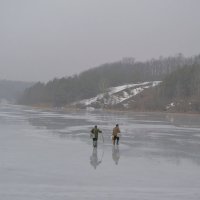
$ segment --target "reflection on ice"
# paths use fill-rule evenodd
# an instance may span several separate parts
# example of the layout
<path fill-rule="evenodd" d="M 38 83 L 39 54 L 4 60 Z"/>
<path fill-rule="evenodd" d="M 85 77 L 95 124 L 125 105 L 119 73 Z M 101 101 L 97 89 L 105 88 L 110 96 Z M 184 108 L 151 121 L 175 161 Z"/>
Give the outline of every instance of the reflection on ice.
<path fill-rule="evenodd" d="M 120 155 L 119 146 L 117 145 L 113 145 L 112 150 L 112 158 L 116 165 L 118 165 L 119 159 L 120 159 Z"/>
<path fill-rule="evenodd" d="M 99 157 L 98 152 L 98 148 L 93 148 L 92 153 L 92 155 L 90 157 L 90 163 L 94 168 L 95 170 L 99 164 L 101 164 L 103 157 L 104 152 L 103 151 L 100 159 L 97 157 Z"/>

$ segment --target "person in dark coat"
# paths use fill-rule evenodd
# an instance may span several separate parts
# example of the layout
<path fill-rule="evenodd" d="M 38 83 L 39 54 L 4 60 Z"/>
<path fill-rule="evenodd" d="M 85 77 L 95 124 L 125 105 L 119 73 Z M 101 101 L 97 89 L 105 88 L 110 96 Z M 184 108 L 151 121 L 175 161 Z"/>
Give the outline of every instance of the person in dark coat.
<path fill-rule="evenodd" d="M 100 132 L 101 134 L 102 132 L 98 127 L 97 129 L 97 125 L 95 125 L 95 126 L 91 131 L 91 137 L 93 140 L 93 147 L 97 147 L 98 136 Z"/>

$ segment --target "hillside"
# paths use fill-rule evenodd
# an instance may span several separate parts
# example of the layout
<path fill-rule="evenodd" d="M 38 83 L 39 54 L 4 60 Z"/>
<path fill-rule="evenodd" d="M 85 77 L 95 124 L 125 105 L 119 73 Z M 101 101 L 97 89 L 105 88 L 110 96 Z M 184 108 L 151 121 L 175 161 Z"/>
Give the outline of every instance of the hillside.
<path fill-rule="evenodd" d="M 151 82 L 145 82 L 134 84 L 128 84 L 120 86 L 108 88 L 106 92 L 99 94 L 98 95 L 94 97 L 89 99 L 85 99 L 74 103 L 70 106 L 72 106 L 80 108 L 93 109 L 99 108 L 116 109 L 114 108 L 121 109 L 130 109 L 130 103 L 135 100 L 134 99 L 137 95 L 141 93 L 148 88 L 151 88 L 156 86 L 161 82 L 159 81 L 155 81 Z"/>
<path fill-rule="evenodd" d="M 19 103 L 29 105 L 34 105 L 43 104 L 58 107 L 68 105 L 81 100 L 86 99 L 92 98 L 101 93 L 105 93 L 109 88 L 114 87 L 121 85 L 134 84 L 140 82 L 161 81 L 168 75 L 172 72 L 183 67 L 185 65 L 189 65 L 198 62 L 200 63 L 200 56 L 190 57 L 192 58 L 185 58 L 180 54 L 173 57 L 154 59 L 144 62 L 137 62 L 132 58 L 126 58 L 120 61 L 112 63 L 105 64 L 100 66 L 83 72 L 77 75 L 70 77 L 65 77 L 60 79 L 56 79 L 52 80 L 47 83 L 37 83 L 30 88 L 26 90 L 20 99 Z"/>
<path fill-rule="evenodd" d="M 155 110 L 175 112 L 196 112 L 200 113 L 200 64 L 192 64 L 194 65 L 184 67 L 173 72 L 165 78 L 161 84 L 154 88 L 151 88 L 138 95 L 135 102 L 130 105 L 131 109 L 148 110 Z"/>
<path fill-rule="evenodd" d="M 86 99 L 73 103 L 72 106 L 80 108 L 84 108 L 92 110 L 97 108 L 118 109 L 126 110 L 143 111 L 157 111 L 180 112 L 191 112 L 200 113 L 200 64 L 194 64 L 191 66 L 186 66 L 173 72 L 165 77 L 163 81 L 141 82 L 143 83 L 120 85 L 122 86 L 108 88 L 106 92 L 99 94 L 92 98 Z"/>

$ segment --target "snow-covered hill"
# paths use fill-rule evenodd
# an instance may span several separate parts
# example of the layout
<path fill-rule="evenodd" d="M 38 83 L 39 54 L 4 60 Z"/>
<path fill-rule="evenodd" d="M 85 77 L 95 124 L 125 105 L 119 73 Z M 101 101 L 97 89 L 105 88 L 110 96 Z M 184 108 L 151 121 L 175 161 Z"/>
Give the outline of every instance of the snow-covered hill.
<path fill-rule="evenodd" d="M 78 102 L 73 103 L 73 106 L 77 106 L 77 107 L 90 109 L 99 108 L 109 108 L 118 106 L 119 107 L 129 108 L 129 105 L 130 101 L 133 101 L 133 98 L 140 93 L 146 89 L 152 87 L 154 87 L 160 83 L 160 81 L 154 81 L 150 82 L 145 82 L 134 84 L 129 84 L 116 87 L 109 88 L 105 93 L 102 93 L 94 97 L 89 99 L 85 99 Z"/>

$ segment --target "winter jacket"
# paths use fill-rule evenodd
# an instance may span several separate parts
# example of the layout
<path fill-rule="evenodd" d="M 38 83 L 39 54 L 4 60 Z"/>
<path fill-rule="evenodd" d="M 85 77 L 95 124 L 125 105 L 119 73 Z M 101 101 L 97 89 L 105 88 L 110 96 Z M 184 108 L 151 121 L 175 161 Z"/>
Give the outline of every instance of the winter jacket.
<path fill-rule="evenodd" d="M 102 131 L 101 130 L 97 128 L 93 128 L 91 131 L 92 134 L 94 134 L 94 138 L 98 139 L 98 133 L 102 133 Z"/>
<path fill-rule="evenodd" d="M 119 127 L 115 126 L 117 127 L 113 128 L 113 134 L 111 135 L 118 137 L 118 136 L 120 132 L 120 131 Z"/>

